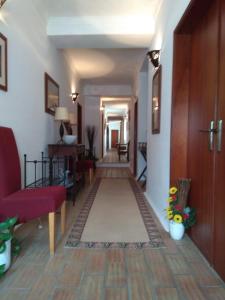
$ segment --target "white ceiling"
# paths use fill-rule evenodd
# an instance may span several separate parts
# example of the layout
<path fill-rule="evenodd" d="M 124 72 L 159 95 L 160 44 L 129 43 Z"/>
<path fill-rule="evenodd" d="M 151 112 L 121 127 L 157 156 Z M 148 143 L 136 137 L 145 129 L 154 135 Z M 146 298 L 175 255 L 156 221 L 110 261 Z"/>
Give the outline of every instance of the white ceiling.
<path fill-rule="evenodd" d="M 61 49 L 65 49 L 65 55 L 72 69 L 78 73 L 81 79 L 93 84 L 132 84 L 137 71 L 141 68 L 146 58 L 145 56 L 154 33 L 155 19 L 163 0 L 124 0 L 120 1 L 114 0 L 64 0 L 62 1 L 48 0 L 48 18 L 47 32 L 50 38 L 57 48 Z"/>
<path fill-rule="evenodd" d="M 98 16 L 127 15 L 155 16 L 158 11 L 161 0 L 124 0 L 120 1 L 116 0 L 68 0 L 59 1 L 53 0 L 48 0 L 48 7 L 49 15 L 54 17 L 83 16 Z"/>
<path fill-rule="evenodd" d="M 80 78 L 87 81 L 91 84 L 131 84 L 133 80 L 135 75 L 143 61 L 146 57 L 147 49 L 65 49 L 65 54 L 73 70 L 73 71 L 77 72 Z"/>

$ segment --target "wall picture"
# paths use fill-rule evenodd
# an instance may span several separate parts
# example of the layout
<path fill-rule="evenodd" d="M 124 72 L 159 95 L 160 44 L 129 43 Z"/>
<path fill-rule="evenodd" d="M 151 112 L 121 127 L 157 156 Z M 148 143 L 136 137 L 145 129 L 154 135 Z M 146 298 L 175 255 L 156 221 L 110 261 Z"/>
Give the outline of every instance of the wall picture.
<path fill-rule="evenodd" d="M 153 77 L 152 88 L 152 133 L 155 134 L 160 133 L 160 121 L 161 103 L 161 66 L 159 66 Z"/>
<path fill-rule="evenodd" d="M 0 89 L 6 91 L 7 91 L 7 39 L 4 35 L 0 33 Z"/>
<path fill-rule="evenodd" d="M 55 108 L 59 106 L 59 86 L 46 72 L 45 75 L 45 112 L 49 113 L 50 114 L 55 115 Z"/>

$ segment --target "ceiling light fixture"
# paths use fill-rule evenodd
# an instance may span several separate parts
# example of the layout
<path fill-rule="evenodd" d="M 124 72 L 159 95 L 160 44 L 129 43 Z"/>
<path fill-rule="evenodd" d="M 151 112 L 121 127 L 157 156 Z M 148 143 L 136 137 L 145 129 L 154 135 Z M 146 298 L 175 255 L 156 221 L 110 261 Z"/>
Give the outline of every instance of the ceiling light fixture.
<path fill-rule="evenodd" d="M 7 0 L 0 0 L 0 9 L 6 1 Z"/>
<path fill-rule="evenodd" d="M 73 93 L 71 95 L 73 103 L 75 103 L 79 95 L 79 93 L 77 92 Z"/>
<path fill-rule="evenodd" d="M 147 55 L 149 59 L 155 68 L 158 68 L 159 66 L 159 60 L 160 54 L 160 50 L 151 50 L 153 51 L 149 51 L 147 54 Z"/>

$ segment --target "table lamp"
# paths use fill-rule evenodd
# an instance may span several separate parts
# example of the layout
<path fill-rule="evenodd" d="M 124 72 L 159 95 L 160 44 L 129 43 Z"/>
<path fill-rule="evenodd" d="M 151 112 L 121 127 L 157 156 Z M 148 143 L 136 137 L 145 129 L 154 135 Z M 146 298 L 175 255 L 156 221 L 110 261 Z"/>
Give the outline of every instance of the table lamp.
<path fill-rule="evenodd" d="M 64 121 L 68 121 L 69 119 L 69 115 L 68 111 L 66 107 L 56 107 L 55 112 L 55 121 L 61 121 L 61 123 L 59 129 L 60 140 L 59 143 L 63 143 L 63 139 L 64 131 L 63 123 Z"/>

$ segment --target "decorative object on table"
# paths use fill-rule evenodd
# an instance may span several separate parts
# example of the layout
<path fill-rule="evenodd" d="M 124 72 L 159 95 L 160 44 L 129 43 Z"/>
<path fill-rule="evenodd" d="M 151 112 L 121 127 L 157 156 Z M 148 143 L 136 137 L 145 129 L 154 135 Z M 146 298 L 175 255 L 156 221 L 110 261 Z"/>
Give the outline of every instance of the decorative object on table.
<path fill-rule="evenodd" d="M 74 103 L 75 103 L 79 95 L 79 93 L 77 92 L 75 92 L 71 94 L 73 104 Z"/>
<path fill-rule="evenodd" d="M 94 126 L 90 126 L 90 125 L 86 127 L 86 130 L 88 141 L 89 146 L 87 158 L 92 160 L 96 160 L 95 154 L 94 151 L 94 142 L 96 135 L 96 127 Z"/>
<path fill-rule="evenodd" d="M 63 143 L 64 128 L 63 123 L 64 122 L 68 121 L 69 119 L 69 115 L 68 111 L 66 107 L 56 107 L 55 114 L 55 121 L 59 121 L 61 122 L 59 130 L 60 139 L 58 143 Z"/>
<path fill-rule="evenodd" d="M 180 201 L 178 195 L 178 189 L 175 187 L 171 187 L 169 191 L 170 195 L 168 199 L 169 205 L 166 210 L 167 212 L 167 217 L 169 221 L 169 228 L 171 237 L 175 240 L 179 240 L 183 237 L 185 230 L 189 228 L 195 224 L 196 220 L 196 213 L 194 208 L 187 207 L 183 208 L 180 203 Z"/>
<path fill-rule="evenodd" d="M 63 142 L 66 144 L 70 145 L 75 144 L 77 140 L 77 136 L 75 135 L 63 135 Z"/>
<path fill-rule="evenodd" d="M 147 54 L 148 57 L 152 64 L 153 64 L 154 68 L 158 68 L 159 66 L 160 50 L 151 50 L 153 51 L 149 51 Z"/>
<path fill-rule="evenodd" d="M 8 79 L 7 81 L 7 39 L 4 35 L 0 33 L 0 89 L 4 91 L 7 91 L 8 88 L 7 83 Z M 2 6 L 2 3 L 1 4 Z"/>
<path fill-rule="evenodd" d="M 50 114 L 55 115 L 56 106 L 57 108 L 59 105 L 59 86 L 57 82 L 46 73 L 45 74 L 45 112 Z"/>
<path fill-rule="evenodd" d="M 7 271 L 10 266 L 11 262 L 11 254 L 14 255 L 18 255 L 20 250 L 20 246 L 18 242 L 13 235 L 13 228 L 17 221 L 17 218 L 9 218 L 4 221 L 4 222 L 0 223 L 0 276 L 1 276 Z"/>
<path fill-rule="evenodd" d="M 156 134 L 160 133 L 160 124 L 161 106 L 161 66 L 159 66 L 153 77 L 152 86 L 152 134 Z"/>

